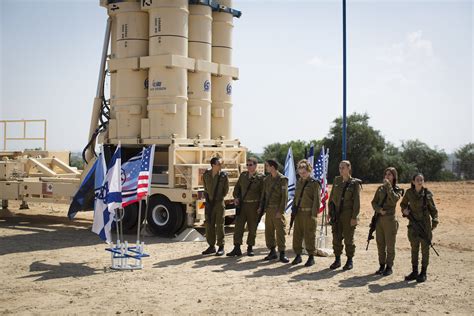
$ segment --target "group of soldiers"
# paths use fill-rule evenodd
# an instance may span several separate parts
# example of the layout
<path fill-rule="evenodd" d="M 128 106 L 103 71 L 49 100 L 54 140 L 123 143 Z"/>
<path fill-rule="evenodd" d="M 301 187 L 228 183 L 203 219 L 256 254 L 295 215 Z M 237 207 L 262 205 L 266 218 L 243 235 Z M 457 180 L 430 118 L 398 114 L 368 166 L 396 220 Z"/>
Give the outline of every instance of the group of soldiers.
<path fill-rule="evenodd" d="M 263 260 L 278 260 L 284 263 L 290 263 L 286 253 L 286 220 L 285 213 L 288 197 L 288 179 L 278 171 L 278 164 L 276 160 L 270 159 L 265 162 L 266 177 L 257 171 L 257 159 L 249 158 L 246 163 L 247 171 L 242 172 L 234 188 L 233 194 L 236 213 L 235 231 L 233 236 L 234 248 L 226 256 L 241 256 L 245 224 L 248 228 L 247 245 L 247 256 L 253 256 L 258 223 L 265 213 L 265 240 L 269 253 Z M 339 176 L 335 177 L 329 198 L 329 208 L 328 221 L 332 227 L 333 247 L 335 258 L 329 269 L 341 268 L 341 257 L 344 246 L 347 259 L 342 270 L 349 270 L 353 268 L 353 258 L 355 253 L 354 234 L 360 210 L 360 200 L 361 180 L 352 177 L 351 162 L 344 160 L 339 163 Z M 429 247 L 433 229 L 438 225 L 438 216 L 432 193 L 423 186 L 424 180 L 422 173 L 413 177 L 411 188 L 407 190 L 401 203 L 402 215 L 409 218 L 408 235 L 412 250 L 412 272 L 404 278 L 408 281 L 425 282 L 429 259 Z M 320 209 L 321 195 L 321 183 L 312 177 L 312 167 L 307 159 L 302 159 L 297 165 L 298 178 L 292 209 L 292 220 L 295 224 L 293 235 L 293 249 L 296 256 L 290 264 L 294 265 L 302 263 L 303 242 L 308 255 L 305 267 L 314 265 L 317 218 Z M 395 244 L 398 225 L 395 215 L 396 204 L 404 193 L 397 185 L 397 171 L 391 166 L 384 171 L 384 183 L 378 188 L 372 201 L 373 208 L 378 217 L 376 228 L 376 237 L 380 266 L 376 274 L 388 276 L 393 273 L 393 264 L 395 256 Z M 201 253 L 204 255 L 213 254 L 219 256 L 224 256 L 224 199 L 229 190 L 229 181 L 226 173 L 222 171 L 222 158 L 211 158 L 211 168 L 204 173 L 203 178 L 206 201 L 206 237 L 209 247 Z M 422 253 L 421 273 L 418 273 L 418 257 L 420 246 Z M 419 227 L 425 231 L 425 237 L 420 234 Z"/>

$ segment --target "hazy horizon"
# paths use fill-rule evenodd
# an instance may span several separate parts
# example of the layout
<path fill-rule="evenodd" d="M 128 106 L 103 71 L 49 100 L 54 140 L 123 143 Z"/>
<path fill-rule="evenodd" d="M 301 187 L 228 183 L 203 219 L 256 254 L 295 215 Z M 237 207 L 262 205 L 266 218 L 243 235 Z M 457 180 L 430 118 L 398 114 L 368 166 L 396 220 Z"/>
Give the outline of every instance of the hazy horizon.
<path fill-rule="evenodd" d="M 451 153 L 474 139 L 472 102 L 473 98 L 473 5 L 472 1 L 347 1 L 348 57 L 348 113 L 369 113 L 371 126 L 380 131 L 386 140 L 398 146 L 405 140 L 418 139 L 432 147 Z M 242 18 L 234 20 L 234 65 L 240 68 L 240 79 L 233 86 L 233 135 L 253 152 L 263 152 L 263 147 L 271 143 L 302 139 L 306 141 L 326 137 L 333 120 L 342 114 L 342 38 L 341 1 L 236 1 L 234 6 L 243 12 Z M 5 0 L 0 2 L 0 65 L 1 69 L 0 102 L 0 119 L 48 119 L 48 149 L 80 151 L 87 142 L 91 109 L 96 88 L 101 49 L 107 16 L 96 0 L 72 0 L 19 1 Z"/>

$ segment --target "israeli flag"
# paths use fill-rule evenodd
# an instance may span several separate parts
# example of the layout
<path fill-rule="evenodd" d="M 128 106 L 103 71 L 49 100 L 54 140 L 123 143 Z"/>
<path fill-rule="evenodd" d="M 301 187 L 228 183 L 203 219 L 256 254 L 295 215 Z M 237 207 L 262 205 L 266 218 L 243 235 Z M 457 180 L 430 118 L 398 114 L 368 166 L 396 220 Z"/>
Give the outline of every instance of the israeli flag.
<path fill-rule="evenodd" d="M 94 216 L 92 230 L 95 233 L 99 235 L 102 240 L 111 241 L 111 236 L 108 237 L 104 229 L 106 224 L 110 219 L 110 213 L 107 208 L 107 205 L 105 200 L 106 194 L 105 180 L 106 176 L 106 169 L 107 171 L 104 155 L 101 147 L 100 153 L 97 159 L 96 163 L 94 185 L 95 200 L 94 205 Z"/>
<path fill-rule="evenodd" d="M 309 153 L 309 155 L 307 159 L 310 165 L 310 166 L 314 168 L 314 157 L 315 159 L 314 154 L 315 150 L 314 145 L 315 144 L 311 143 Z"/>
<path fill-rule="evenodd" d="M 110 162 L 106 177 L 106 182 L 108 186 L 106 197 L 107 206 L 109 210 L 115 214 L 115 210 L 122 207 L 122 191 L 121 168 L 121 148 L 120 144 L 119 144 Z"/>
<path fill-rule="evenodd" d="M 296 184 L 296 173 L 293 155 L 291 145 L 286 156 L 284 171 L 284 175 L 288 178 L 288 199 L 287 206 L 285 212 L 287 213 L 290 211 L 293 204 L 295 194 Z"/>
<path fill-rule="evenodd" d="M 107 169 L 104 155 L 102 150 L 97 160 L 98 162 L 95 172 L 95 183 L 94 188 L 95 194 L 94 217 L 92 231 L 100 236 L 100 238 L 108 243 L 112 242 L 111 229 L 115 214 L 115 209 L 121 207 L 121 157 L 120 144 L 116 150 L 111 160 L 109 169 Z"/>

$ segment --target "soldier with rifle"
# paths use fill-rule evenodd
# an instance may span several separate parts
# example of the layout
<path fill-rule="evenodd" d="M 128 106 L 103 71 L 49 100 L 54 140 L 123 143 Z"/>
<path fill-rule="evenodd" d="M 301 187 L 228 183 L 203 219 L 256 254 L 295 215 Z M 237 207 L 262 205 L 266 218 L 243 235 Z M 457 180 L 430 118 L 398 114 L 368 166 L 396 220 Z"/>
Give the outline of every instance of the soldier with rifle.
<path fill-rule="evenodd" d="M 384 172 L 384 180 L 382 185 L 378 187 L 371 204 L 375 212 L 371 222 L 367 242 L 367 251 L 370 240 L 374 238 L 372 233 L 376 232 L 376 238 L 379 262 L 380 267 L 375 274 L 387 276 L 393 273 L 393 266 L 395 255 L 395 242 L 399 224 L 395 216 L 395 210 L 397 202 L 403 194 L 403 190 L 397 186 L 397 180 L 398 176 L 396 169 L 392 167 L 387 167 Z"/>
<path fill-rule="evenodd" d="M 273 159 L 269 159 L 265 163 L 266 170 L 269 174 L 265 177 L 263 187 L 259 211 L 259 217 L 257 223 L 260 221 L 264 213 L 266 214 L 265 219 L 265 236 L 266 244 L 270 252 L 263 260 L 271 260 L 278 259 L 278 255 L 275 248 L 278 247 L 279 255 L 279 260 L 284 263 L 288 263 L 289 261 L 285 254 L 286 246 L 285 231 L 286 223 L 285 212 L 288 196 L 288 179 L 278 171 L 278 165 L 277 161 Z"/>
<path fill-rule="evenodd" d="M 400 204 L 403 216 L 409 218 L 408 232 L 408 236 L 411 246 L 411 252 L 412 272 L 404 278 L 407 281 L 415 280 L 418 282 L 425 282 L 427 278 L 427 269 L 429 262 L 429 251 L 430 247 L 434 249 L 432 242 L 432 232 L 437 226 L 439 222 L 438 216 L 438 212 L 433 199 L 433 194 L 428 189 L 424 187 L 424 177 L 420 172 L 412 178 L 411 188 L 407 190 Z M 422 255 L 421 271 L 418 275 L 418 263 L 420 244 Z"/>
<path fill-rule="evenodd" d="M 222 256 L 224 253 L 224 221 L 225 211 L 224 199 L 229 190 L 229 182 L 227 174 L 221 170 L 222 168 L 222 158 L 215 157 L 210 160 L 211 169 L 206 170 L 203 175 L 204 191 L 206 201 L 205 206 L 206 237 L 209 247 L 201 253 L 204 255 L 216 253 L 217 256 Z M 217 253 L 215 247 L 216 239 L 218 248 Z"/>
<path fill-rule="evenodd" d="M 234 239 L 234 249 L 226 256 L 242 256 L 241 246 L 243 242 L 243 237 L 245 225 L 247 223 L 248 230 L 247 243 L 247 256 L 254 256 L 253 246 L 255 245 L 257 226 L 258 209 L 262 192 L 264 175 L 256 170 L 258 161 L 254 158 L 248 158 L 246 163 L 247 171 L 242 172 L 234 188 L 233 194 L 236 207 L 236 221 L 233 239 Z"/>
<path fill-rule="evenodd" d="M 330 269 L 338 269 L 341 265 L 341 256 L 343 248 L 343 240 L 346 250 L 347 260 L 342 270 L 349 270 L 353 268 L 353 259 L 355 252 L 354 235 L 356 226 L 358 223 L 358 217 L 360 210 L 360 198 L 361 180 L 351 177 L 351 163 L 347 160 L 342 160 L 339 165 L 340 176 L 336 176 L 333 182 L 329 199 L 329 206 L 330 210 L 328 219 L 332 226 L 333 244 L 333 248 L 335 256 L 335 261 L 331 264 Z"/>
<path fill-rule="evenodd" d="M 319 214 L 321 185 L 318 181 L 311 177 L 313 169 L 307 160 L 304 159 L 297 163 L 297 170 L 300 177 L 296 184 L 295 197 L 291 215 L 290 230 L 294 221 L 295 225 L 293 235 L 293 248 L 296 256 L 292 262 L 292 266 L 302 262 L 301 254 L 303 249 L 302 244 L 304 238 L 305 247 L 309 256 L 305 266 L 308 267 L 314 265 L 314 257 L 316 249 L 315 245 L 317 221 L 317 214 Z"/>

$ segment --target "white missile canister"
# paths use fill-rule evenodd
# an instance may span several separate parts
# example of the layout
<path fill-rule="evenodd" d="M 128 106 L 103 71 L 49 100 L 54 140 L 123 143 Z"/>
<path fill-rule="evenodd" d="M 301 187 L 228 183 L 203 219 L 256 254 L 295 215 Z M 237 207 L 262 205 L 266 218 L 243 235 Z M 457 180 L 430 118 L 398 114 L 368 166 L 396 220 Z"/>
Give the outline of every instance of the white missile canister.
<path fill-rule="evenodd" d="M 189 6 L 189 57 L 195 59 L 195 67 L 194 71 L 188 73 L 188 117 L 187 115 L 188 138 L 193 139 L 210 139 L 211 135 L 211 72 L 217 72 L 217 65 L 211 63 L 212 45 L 212 9 L 210 5 L 200 4 Z"/>
<path fill-rule="evenodd" d="M 128 1 L 124 2 L 117 2 L 109 4 L 108 11 L 110 15 L 115 23 L 111 37 L 115 37 L 115 43 L 112 47 L 112 57 L 109 61 L 109 71 L 115 75 L 111 84 L 111 105 L 115 119 L 110 119 L 109 138 L 113 139 L 127 141 L 127 139 L 139 139 L 141 131 L 141 120 L 146 117 L 146 109 L 148 92 L 147 69 L 140 69 L 139 62 L 139 58 L 148 55 L 148 14 L 141 10 L 140 1 Z"/>
<path fill-rule="evenodd" d="M 188 19 L 189 13 L 187 0 L 144 0 L 142 4 L 142 9 L 149 13 L 149 57 L 141 57 L 140 67 L 149 69 L 148 102 L 148 119 L 142 121 L 142 138 L 187 138 L 187 69 L 194 69 L 194 61 L 188 58 Z"/>
<path fill-rule="evenodd" d="M 212 113 L 211 124 L 211 138 L 227 140 L 232 139 L 232 88 L 233 78 L 238 78 L 238 69 L 231 66 L 232 64 L 232 47 L 233 15 L 231 10 L 232 4 L 232 0 L 218 0 L 219 7 L 218 10 L 213 12 L 212 35 L 212 61 L 218 64 L 218 69 L 217 76 L 212 76 L 212 105 L 211 109 Z"/>

